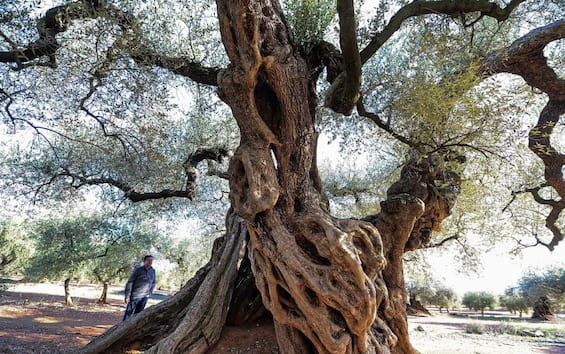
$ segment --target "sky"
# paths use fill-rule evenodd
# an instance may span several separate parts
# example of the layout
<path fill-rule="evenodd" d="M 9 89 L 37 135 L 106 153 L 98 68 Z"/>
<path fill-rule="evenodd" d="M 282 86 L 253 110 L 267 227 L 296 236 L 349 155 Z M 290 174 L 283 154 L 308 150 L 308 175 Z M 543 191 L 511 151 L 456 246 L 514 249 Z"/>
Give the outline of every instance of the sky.
<path fill-rule="evenodd" d="M 532 271 L 542 273 L 544 269 L 554 266 L 558 266 L 565 267 L 565 244 L 561 244 L 552 252 L 542 246 L 524 249 L 520 256 L 513 256 L 509 254 L 510 248 L 501 247 L 492 252 L 485 254 L 482 258 L 482 271 L 478 274 L 463 274 L 453 267 L 454 260 L 447 255 L 440 257 L 436 257 L 429 260 L 432 268 L 432 272 L 442 278 L 443 282 L 451 287 L 460 295 L 470 291 L 486 291 L 496 294 L 502 294 L 506 288 L 517 285 L 518 279 L 525 273 Z"/>

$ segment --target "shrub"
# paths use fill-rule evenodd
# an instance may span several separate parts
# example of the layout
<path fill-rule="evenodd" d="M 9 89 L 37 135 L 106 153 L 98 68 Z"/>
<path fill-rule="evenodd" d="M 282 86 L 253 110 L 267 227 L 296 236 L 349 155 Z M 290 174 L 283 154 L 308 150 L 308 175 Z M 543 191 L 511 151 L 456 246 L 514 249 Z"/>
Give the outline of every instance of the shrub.
<path fill-rule="evenodd" d="M 519 329 L 512 325 L 507 322 L 500 322 L 500 323 L 492 325 L 485 326 L 485 332 L 490 334 L 497 335 L 507 334 L 510 335 L 516 335 L 519 333 Z"/>
<path fill-rule="evenodd" d="M 484 332 L 483 326 L 479 324 L 475 323 L 469 323 L 471 324 L 467 324 L 465 328 L 465 333 L 472 334 L 483 334 Z"/>

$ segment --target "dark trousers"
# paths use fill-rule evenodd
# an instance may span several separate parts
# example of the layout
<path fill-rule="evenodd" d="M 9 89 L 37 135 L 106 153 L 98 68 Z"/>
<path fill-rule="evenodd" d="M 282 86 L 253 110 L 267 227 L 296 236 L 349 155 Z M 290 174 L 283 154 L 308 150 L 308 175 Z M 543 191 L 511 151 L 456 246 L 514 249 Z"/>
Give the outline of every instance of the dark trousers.
<path fill-rule="evenodd" d="M 148 298 L 149 297 L 142 297 L 144 298 L 136 299 L 132 299 L 128 302 L 124 315 L 123 319 L 124 321 L 133 315 L 140 312 L 145 308 Z"/>

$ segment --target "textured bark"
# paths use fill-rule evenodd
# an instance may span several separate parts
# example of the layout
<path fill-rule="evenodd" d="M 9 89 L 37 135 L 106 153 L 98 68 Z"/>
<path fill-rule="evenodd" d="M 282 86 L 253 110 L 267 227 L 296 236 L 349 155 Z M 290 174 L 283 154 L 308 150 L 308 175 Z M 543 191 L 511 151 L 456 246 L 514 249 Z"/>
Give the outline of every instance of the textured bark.
<path fill-rule="evenodd" d="M 241 132 L 241 142 L 230 163 L 230 198 L 235 211 L 246 219 L 251 241 L 250 260 L 263 303 L 273 316 L 280 349 L 283 353 L 354 353 L 387 352 L 396 340 L 383 321 L 376 319 L 376 310 L 386 295 L 379 276 L 385 264 L 380 238 L 376 229 L 368 223 L 354 220 L 338 220 L 327 214 L 321 207 L 320 182 L 316 167 L 316 135 L 314 128 L 316 97 L 307 64 L 290 41 L 279 4 L 271 1 L 217 1 L 222 39 L 231 63 L 219 76 L 219 94 L 232 110 Z"/>
<path fill-rule="evenodd" d="M 70 288 L 69 290 L 70 280 L 72 279 L 68 278 L 64 280 L 64 288 L 65 300 L 65 304 L 69 306 L 73 304 L 72 298 L 70 294 Z"/>
<path fill-rule="evenodd" d="M 534 304 L 533 309 L 532 318 L 541 320 L 546 321 L 554 321 L 556 318 L 554 314 L 551 310 L 550 302 L 548 298 L 542 295 Z"/>
<path fill-rule="evenodd" d="M 239 270 L 237 281 L 234 288 L 227 319 L 225 324 L 234 326 L 241 325 L 248 323 L 261 317 L 265 314 L 266 310 L 262 302 L 261 295 L 255 284 L 255 280 L 254 275 L 251 269 L 251 264 L 248 255 L 248 247 Z"/>
<path fill-rule="evenodd" d="M 127 320 L 116 325 L 81 349 L 79 353 L 121 353 L 133 349 L 143 350 L 147 353 L 205 353 L 218 339 L 226 319 L 228 307 L 241 260 L 245 252 L 247 234 L 242 220 L 230 212 L 226 220 L 226 235 L 215 241 L 210 261 L 195 274 L 179 292 L 169 299 L 149 308 Z"/>
<path fill-rule="evenodd" d="M 384 320 L 398 339 L 397 343 L 392 348 L 393 353 L 414 353 L 415 351 L 409 341 L 406 308 L 406 300 L 407 294 L 404 281 L 403 264 L 403 256 L 405 252 L 429 246 L 432 231 L 438 229 L 442 221 L 449 215 L 457 197 L 460 192 L 460 176 L 454 171 L 462 169 L 460 165 L 465 163 L 465 157 L 448 150 L 444 150 L 424 156 L 417 154 L 402 168 L 400 179 L 387 190 L 387 199 L 381 203 L 381 213 L 364 219 L 377 227 L 382 238 L 387 264 L 383 271 L 383 284 L 388 290 L 388 299 L 384 300 L 378 312 L 378 317 Z"/>

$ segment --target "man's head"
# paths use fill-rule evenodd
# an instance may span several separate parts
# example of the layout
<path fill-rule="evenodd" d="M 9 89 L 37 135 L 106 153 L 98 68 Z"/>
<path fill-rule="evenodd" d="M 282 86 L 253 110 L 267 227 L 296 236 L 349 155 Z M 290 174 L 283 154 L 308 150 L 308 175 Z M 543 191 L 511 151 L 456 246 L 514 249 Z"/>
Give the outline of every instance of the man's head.
<path fill-rule="evenodd" d="M 153 256 L 149 255 L 145 255 L 143 258 L 143 264 L 146 269 L 150 268 L 152 265 L 153 260 Z"/>

